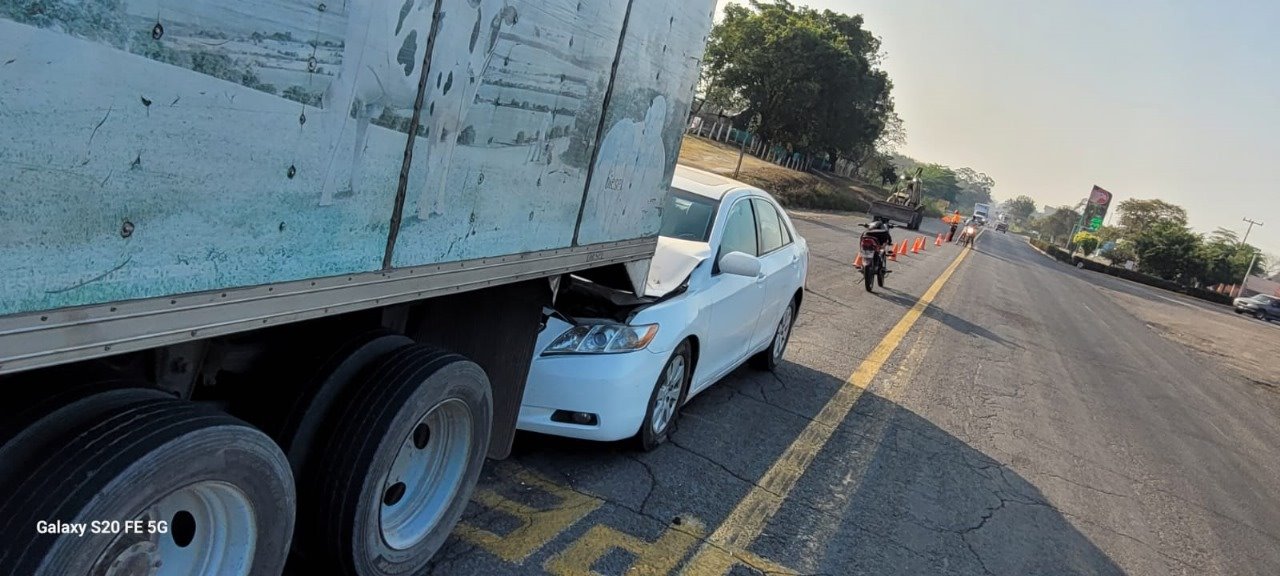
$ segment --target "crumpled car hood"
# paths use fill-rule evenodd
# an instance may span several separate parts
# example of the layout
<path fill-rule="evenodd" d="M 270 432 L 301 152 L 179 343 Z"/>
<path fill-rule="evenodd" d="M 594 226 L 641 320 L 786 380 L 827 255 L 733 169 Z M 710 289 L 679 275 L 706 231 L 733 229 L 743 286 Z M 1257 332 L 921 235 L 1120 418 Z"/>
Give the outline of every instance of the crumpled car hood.
<path fill-rule="evenodd" d="M 661 297 L 680 287 L 699 264 L 712 256 L 712 250 L 708 243 L 664 237 L 659 237 L 654 255 L 651 261 L 643 295 L 647 297 Z"/>

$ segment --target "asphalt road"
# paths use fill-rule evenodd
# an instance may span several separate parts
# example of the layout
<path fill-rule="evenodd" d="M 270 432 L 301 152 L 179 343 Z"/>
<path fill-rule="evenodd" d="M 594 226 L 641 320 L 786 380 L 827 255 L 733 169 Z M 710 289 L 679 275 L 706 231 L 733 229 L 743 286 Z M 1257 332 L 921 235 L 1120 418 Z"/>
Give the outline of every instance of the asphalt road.
<path fill-rule="evenodd" d="M 986 231 L 972 251 L 934 245 L 895 264 L 886 289 L 868 295 L 853 270 L 856 217 L 796 214 L 796 224 L 812 246 L 809 285 L 786 360 L 775 375 L 742 368 L 686 405 L 671 442 L 648 454 L 621 444 L 593 444 L 533 435 L 520 435 L 513 458 L 489 465 L 463 522 L 434 562 L 433 574 L 1062 574 L 1280 574 L 1280 395 L 1259 389 L 1160 336 L 1094 287 L 1098 276 L 1072 269 L 1036 253 L 1019 237 Z"/>

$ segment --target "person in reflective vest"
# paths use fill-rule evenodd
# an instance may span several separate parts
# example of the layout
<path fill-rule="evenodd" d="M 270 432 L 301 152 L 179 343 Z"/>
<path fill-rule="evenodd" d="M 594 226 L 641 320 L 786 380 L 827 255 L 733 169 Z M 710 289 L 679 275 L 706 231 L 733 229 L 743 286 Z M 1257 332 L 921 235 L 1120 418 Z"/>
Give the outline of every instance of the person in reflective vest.
<path fill-rule="evenodd" d="M 943 222 L 950 225 L 950 229 L 947 240 L 949 242 L 953 241 L 957 228 L 960 223 L 962 218 L 959 210 L 956 210 L 953 214 L 943 217 Z"/>

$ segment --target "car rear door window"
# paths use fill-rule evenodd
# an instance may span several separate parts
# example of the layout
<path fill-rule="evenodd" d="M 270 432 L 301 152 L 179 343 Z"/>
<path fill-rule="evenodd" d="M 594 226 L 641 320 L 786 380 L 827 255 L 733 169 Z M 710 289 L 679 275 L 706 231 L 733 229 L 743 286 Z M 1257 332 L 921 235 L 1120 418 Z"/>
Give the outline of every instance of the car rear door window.
<path fill-rule="evenodd" d="M 767 254 L 782 247 L 786 243 L 782 224 L 776 211 L 770 203 L 762 199 L 752 199 L 759 225 L 760 253 Z"/>
<path fill-rule="evenodd" d="M 721 242 L 720 255 L 726 254 L 737 251 L 753 256 L 758 256 L 756 224 L 750 201 L 742 200 L 734 204 L 727 214 L 724 233 Z"/>

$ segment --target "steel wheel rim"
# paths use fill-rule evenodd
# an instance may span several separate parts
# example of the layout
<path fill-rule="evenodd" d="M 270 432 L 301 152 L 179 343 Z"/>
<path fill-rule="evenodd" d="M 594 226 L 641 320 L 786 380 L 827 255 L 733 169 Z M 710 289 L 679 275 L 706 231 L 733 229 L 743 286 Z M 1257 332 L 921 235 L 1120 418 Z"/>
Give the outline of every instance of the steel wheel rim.
<path fill-rule="evenodd" d="M 780 360 L 784 354 L 785 348 L 789 340 L 789 336 L 791 329 L 793 313 L 791 305 L 784 310 L 784 315 L 777 329 L 775 336 L 773 353 L 775 360 Z"/>
<path fill-rule="evenodd" d="M 684 356 L 678 354 L 668 364 L 663 375 L 663 380 L 656 395 L 651 426 L 653 433 L 660 434 L 666 429 L 676 410 L 684 378 L 685 364 Z"/>
<path fill-rule="evenodd" d="M 146 574 L 156 576 L 179 576 L 216 575 L 247 576 L 252 568 L 257 539 L 256 515 L 247 495 L 235 485 L 220 481 L 202 481 L 181 488 L 162 498 L 135 519 L 142 522 L 143 536 L 122 532 L 94 568 L 94 572 L 113 576 L 117 574 Z M 140 538 L 127 546 L 124 538 Z"/>
<path fill-rule="evenodd" d="M 401 441 L 395 460 L 380 484 L 379 522 L 382 539 L 390 547 L 397 550 L 406 550 L 423 541 L 441 519 L 463 483 L 471 453 L 473 416 L 466 403 L 458 399 L 448 399 L 434 406 L 412 427 L 406 438 Z"/>

